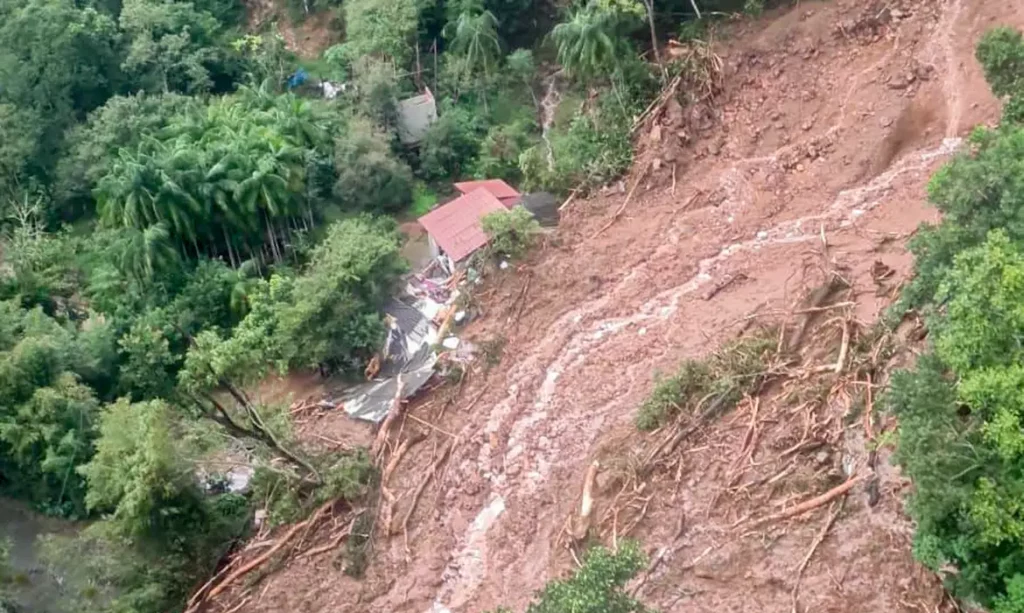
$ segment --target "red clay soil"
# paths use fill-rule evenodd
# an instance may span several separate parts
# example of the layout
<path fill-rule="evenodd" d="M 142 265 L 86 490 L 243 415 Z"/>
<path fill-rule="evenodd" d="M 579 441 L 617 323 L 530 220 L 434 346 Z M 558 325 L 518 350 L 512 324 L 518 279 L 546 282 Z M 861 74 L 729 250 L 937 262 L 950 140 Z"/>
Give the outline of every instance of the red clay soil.
<path fill-rule="evenodd" d="M 852 282 L 858 320 L 871 323 L 892 295 L 879 292 L 871 272 L 880 262 L 894 270 L 893 283 L 907 276 L 912 262 L 903 245 L 918 225 L 937 216 L 925 203 L 925 183 L 975 124 L 996 121 L 1000 105 L 990 94 L 972 52 L 979 35 L 997 23 L 1024 27 L 1024 0 L 997 2 L 895 0 L 808 2 L 733 28 L 717 50 L 725 62 L 725 89 L 708 116 L 691 121 L 687 145 L 648 178 L 620 220 L 595 238 L 625 196 L 612 193 L 572 203 L 556 236 L 525 265 L 500 277 L 480 298 L 486 313 L 468 332 L 477 341 L 508 337 L 501 362 L 489 370 L 479 361 L 456 402 L 444 411 L 443 391 L 413 407 L 414 414 L 455 437 L 454 451 L 439 476 L 428 485 L 409 524 L 409 538 L 377 536 L 372 561 L 362 581 L 343 575 L 329 555 L 293 560 L 252 588 L 245 611 L 425 613 L 488 611 L 505 604 L 521 612 L 533 592 L 574 565 L 560 538 L 567 519 L 577 507 L 590 460 L 626 454 L 637 437 L 630 422 L 658 372 L 672 370 L 683 358 L 701 356 L 737 333 L 750 313 L 792 309 L 799 298 L 822 280 L 822 268 L 838 268 Z M 732 527 L 745 511 L 771 513 L 828 486 L 779 478 L 781 488 L 744 496 L 728 492 L 727 474 L 752 408 L 743 402 L 699 442 L 683 444 L 679 477 L 670 488 L 654 488 L 649 511 L 634 531 L 650 553 L 667 552 L 640 592 L 646 603 L 663 611 L 935 611 L 946 605 L 936 579 L 913 562 L 909 549 L 911 526 L 901 511 L 905 484 L 883 460 L 879 503 L 869 508 L 864 487 L 853 488 L 842 512 L 804 570 L 797 603 L 792 597 L 797 568 L 825 523 L 828 507 L 757 534 L 736 535 Z M 408 452 L 389 483 L 400 519 L 448 434 L 424 428 L 431 435 Z M 795 443 L 806 423 L 764 400 L 773 439 L 765 439 L 758 454 L 784 449 L 786 420 Z M 801 462 L 839 465 L 866 453 L 853 424 L 841 448 L 800 456 Z M 317 430 L 344 427 L 343 416 L 322 415 Z M 677 163 L 675 189 L 668 169 Z M 823 262 L 822 236 L 829 246 Z"/>

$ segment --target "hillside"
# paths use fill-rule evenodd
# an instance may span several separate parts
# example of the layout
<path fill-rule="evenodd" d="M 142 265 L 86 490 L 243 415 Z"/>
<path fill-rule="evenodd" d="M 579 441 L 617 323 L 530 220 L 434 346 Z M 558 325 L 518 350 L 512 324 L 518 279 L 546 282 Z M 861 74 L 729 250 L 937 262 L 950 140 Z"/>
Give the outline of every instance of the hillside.
<path fill-rule="evenodd" d="M 522 265 L 492 280 L 479 297 L 486 315 L 467 332 L 476 342 L 507 336 L 502 359 L 494 368 L 475 367 L 451 407 L 440 394 L 414 403 L 406 429 L 428 435 L 405 455 L 388 483 L 398 519 L 418 500 L 406 532 L 376 533 L 365 579 L 350 579 L 326 555 L 292 559 L 251 587 L 225 595 L 223 609 L 244 601 L 244 611 L 477 612 L 506 605 L 522 611 L 533 592 L 574 564 L 569 546 L 589 471 L 595 500 L 590 527 L 606 545 L 626 534 L 639 539 L 653 562 L 634 588 L 645 603 L 662 611 L 953 611 L 939 581 L 910 557 L 911 525 L 902 508 L 908 483 L 890 464 L 885 444 L 877 451 L 860 418 L 873 388 L 860 366 L 888 372 L 888 352 L 880 362 L 871 328 L 910 275 L 912 258 L 904 245 L 920 224 L 938 217 L 926 203 L 925 183 L 975 125 L 996 123 L 1000 110 L 973 55 L 976 41 L 994 23 L 1024 27 L 1024 4 L 905 0 L 898 2 L 804 2 L 728 28 L 713 48 L 724 61 L 724 89 L 712 103 L 659 118 L 659 128 L 641 133 L 639 161 L 617 189 L 567 204 L 558 233 Z M 671 372 L 682 359 L 702 356 L 743 332 L 768 324 L 799 326 L 806 346 L 794 348 L 799 357 L 724 417 L 702 425 L 652 469 L 642 461 L 672 429 L 637 434 L 632 420 L 661 372 Z M 754 521 L 821 493 L 855 475 L 859 480 L 846 496 L 793 520 Z M 850 286 L 828 297 L 835 310 L 815 318 L 815 291 L 838 276 Z M 304 427 L 323 432 L 345 430 L 344 417 L 326 413 Z M 840 335 L 851 346 L 849 367 L 830 374 L 816 366 L 843 360 Z M 615 212 L 636 183 L 636 194 L 616 220 Z M 907 347 L 894 353 L 895 364 L 907 363 Z M 879 429 L 893 429 L 887 416 Z"/>

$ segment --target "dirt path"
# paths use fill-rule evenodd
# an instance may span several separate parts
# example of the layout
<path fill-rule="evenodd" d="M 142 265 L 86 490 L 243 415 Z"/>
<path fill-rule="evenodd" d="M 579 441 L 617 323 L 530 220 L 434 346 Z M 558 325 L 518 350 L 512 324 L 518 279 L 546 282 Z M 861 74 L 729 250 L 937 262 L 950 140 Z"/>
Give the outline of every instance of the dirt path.
<path fill-rule="evenodd" d="M 973 45 L 982 31 L 998 23 L 1024 26 L 1024 2 L 904 1 L 871 4 L 843 1 L 808 3 L 741 28 L 718 50 L 726 62 L 726 91 L 718 103 L 716 120 L 694 135 L 679 161 L 674 194 L 667 165 L 642 188 L 622 219 L 597 238 L 590 238 L 620 204 L 621 194 L 574 203 L 554 244 L 498 286 L 486 317 L 473 331 L 480 340 L 500 333 L 510 338 L 501 365 L 472 377 L 460 401 L 437 426 L 457 435 L 457 444 L 439 484 L 428 487 L 411 525 L 407 553 L 402 535 L 379 541 L 366 579 L 356 582 L 331 567 L 328 560 L 303 560 L 275 573 L 249 610 L 476 613 L 504 604 L 521 611 L 532 592 L 573 563 L 557 539 L 579 496 L 587 464 L 629 433 L 636 407 L 651 388 L 654 372 L 670 369 L 684 357 L 701 355 L 737 332 L 743 318 L 757 309 L 785 308 L 821 278 L 821 240 L 828 241 L 828 257 L 854 284 L 859 319 L 871 322 L 890 297 L 878 295 L 870 273 L 877 260 L 904 276 L 912 263 L 902 244 L 920 222 L 935 218 L 924 202 L 927 177 L 954 151 L 971 126 L 999 116 L 973 56 Z M 643 591 L 648 603 L 665 611 L 792 611 L 791 574 L 821 524 L 797 523 L 770 543 L 724 539 L 723 530 L 734 519 L 708 502 L 716 480 L 693 476 L 678 502 L 658 501 L 640 532 L 651 552 L 670 540 L 679 515 L 686 517 L 691 530 Z M 812 611 L 933 611 L 942 594 L 909 557 L 909 524 L 901 517 L 898 475 L 888 475 L 880 505 L 870 510 L 855 498 L 804 574 L 800 601 Z M 400 515 L 445 436 L 437 435 L 410 453 L 392 480 Z M 706 447 L 692 450 L 694 475 L 724 458 L 712 437 Z M 532 275 L 523 313 L 516 322 L 507 319 L 527 275 Z M 464 407 L 485 389 L 470 413 Z"/>

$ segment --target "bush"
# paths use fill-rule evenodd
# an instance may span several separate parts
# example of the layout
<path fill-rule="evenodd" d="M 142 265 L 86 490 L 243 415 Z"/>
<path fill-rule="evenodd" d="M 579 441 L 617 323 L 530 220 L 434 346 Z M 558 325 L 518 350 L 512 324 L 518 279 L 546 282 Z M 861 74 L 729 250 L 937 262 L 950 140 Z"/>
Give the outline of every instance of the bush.
<path fill-rule="evenodd" d="M 1012 242 L 1024 240 L 1024 218 L 1021 214 L 1021 204 L 1024 200 L 1024 186 L 1019 179 L 1024 173 L 1024 127 L 1017 125 L 1005 125 L 996 130 L 978 129 L 971 136 L 969 150 L 959 154 L 934 175 L 928 187 L 929 198 L 943 214 L 943 222 L 937 226 L 924 227 L 910 243 L 910 248 L 915 257 L 915 277 L 902 297 L 905 306 L 916 307 L 923 305 L 934 298 L 941 280 L 952 265 L 956 255 L 962 251 L 981 244 L 991 229 L 1001 228 Z"/>
<path fill-rule="evenodd" d="M 643 431 L 652 431 L 664 425 L 681 414 L 707 410 L 718 412 L 726 410 L 740 400 L 743 395 L 756 389 L 762 378 L 770 352 L 776 347 L 775 334 L 769 330 L 726 344 L 705 360 L 686 360 L 674 375 L 657 379 L 654 389 L 640 406 L 635 421 L 636 427 Z"/>
<path fill-rule="evenodd" d="M 540 226 L 531 213 L 520 205 L 508 211 L 497 211 L 484 216 L 481 220 L 481 224 L 489 239 L 490 252 L 511 258 L 517 258 L 523 256 L 533 245 L 540 230 Z"/>
<path fill-rule="evenodd" d="M 517 119 L 511 123 L 498 125 L 491 127 L 481 142 L 472 174 L 480 179 L 499 178 L 514 184 L 521 182 L 522 173 L 519 163 L 522 153 L 538 141 L 535 122 L 531 119 Z"/>
<path fill-rule="evenodd" d="M 324 483 L 314 488 L 294 475 L 264 466 L 258 467 L 252 481 L 253 498 L 265 503 L 270 524 L 276 525 L 298 521 L 323 504 L 334 499 L 354 500 L 365 494 L 376 473 L 368 454 L 363 448 L 350 453 L 329 454 L 317 460 L 317 464 Z"/>
<path fill-rule="evenodd" d="M 1015 29 L 1007 27 L 1000 27 L 988 31 L 977 45 L 976 56 L 984 71 L 987 80 L 993 92 L 998 96 L 1012 95 L 1020 91 L 1022 78 L 1024 78 L 1024 38 L 1020 32 Z"/>
<path fill-rule="evenodd" d="M 630 133 L 631 120 L 606 106 L 601 110 L 577 115 L 566 129 L 554 129 L 549 133 L 550 153 L 544 144 L 539 144 L 523 152 L 520 162 L 524 188 L 530 191 L 538 189 L 561 193 L 580 187 L 596 187 L 607 183 L 627 170 L 632 161 L 633 149 Z"/>
<path fill-rule="evenodd" d="M 638 544 L 632 541 L 624 541 L 616 552 L 600 546 L 590 549 L 585 556 L 583 564 L 569 579 L 551 581 L 537 595 L 536 599 L 528 607 L 526 613 L 654 613 L 626 593 L 623 587 L 646 565 L 646 559 Z"/>

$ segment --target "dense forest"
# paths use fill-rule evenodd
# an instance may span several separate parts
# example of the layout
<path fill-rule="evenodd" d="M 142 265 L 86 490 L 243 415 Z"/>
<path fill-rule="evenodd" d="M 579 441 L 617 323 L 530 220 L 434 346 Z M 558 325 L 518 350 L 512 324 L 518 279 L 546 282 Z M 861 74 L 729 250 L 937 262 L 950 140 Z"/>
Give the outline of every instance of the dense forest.
<path fill-rule="evenodd" d="M 225 491 L 222 478 L 197 462 L 225 447 L 243 451 L 256 467 L 251 496 L 272 507 L 271 521 L 292 520 L 329 497 L 361 495 L 374 476 L 364 453 L 310 455 L 294 440 L 281 407 L 260 405 L 249 390 L 268 373 L 316 368 L 342 376 L 360 371 L 384 335 L 378 307 L 405 269 L 395 221 L 425 212 L 456 178 L 487 177 L 557 193 L 600 185 L 626 170 L 631 160 L 630 126 L 675 67 L 661 61 L 655 41 L 694 35 L 700 7 L 689 0 L 596 0 L 556 3 L 533 0 L 294 0 L 281 7 L 295 21 L 326 13 L 341 42 L 314 58 L 295 56 L 273 24 L 252 29 L 240 0 L 0 0 L 0 467 L 0 491 L 51 515 L 94 520 L 79 536 L 47 543 L 51 558 L 83 561 L 65 585 L 77 611 L 165 612 L 181 609 L 187 592 L 248 529 L 253 508 L 250 497 Z M 418 147 L 403 147 L 396 131 L 398 102 L 428 87 L 435 91 L 440 114 Z M 721 13 L 764 8 L 751 0 L 700 4 Z M 343 93 L 328 101 L 315 82 L 346 84 Z M 544 95 L 558 79 L 559 102 L 547 109 Z"/>

